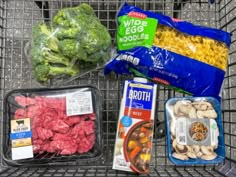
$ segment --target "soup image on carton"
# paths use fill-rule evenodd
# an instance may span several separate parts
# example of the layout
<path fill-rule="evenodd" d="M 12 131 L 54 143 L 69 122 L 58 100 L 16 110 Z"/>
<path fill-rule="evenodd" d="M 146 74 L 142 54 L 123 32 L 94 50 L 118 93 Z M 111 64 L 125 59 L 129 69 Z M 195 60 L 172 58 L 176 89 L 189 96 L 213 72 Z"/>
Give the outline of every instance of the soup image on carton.
<path fill-rule="evenodd" d="M 146 79 L 140 78 L 134 78 L 134 80 L 129 80 L 125 81 L 124 86 L 118 122 L 118 126 L 116 135 L 116 139 L 114 153 L 113 165 L 113 169 L 133 172 L 140 173 L 149 173 L 149 168 L 151 157 L 152 144 L 153 134 L 153 128 L 155 109 L 156 91 L 157 85 L 152 83 L 148 83 Z"/>

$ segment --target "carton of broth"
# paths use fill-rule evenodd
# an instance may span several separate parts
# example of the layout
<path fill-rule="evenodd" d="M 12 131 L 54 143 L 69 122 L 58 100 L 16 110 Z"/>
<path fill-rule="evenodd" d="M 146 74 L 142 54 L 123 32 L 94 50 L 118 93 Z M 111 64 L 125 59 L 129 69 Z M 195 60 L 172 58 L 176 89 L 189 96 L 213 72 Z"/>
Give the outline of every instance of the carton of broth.
<path fill-rule="evenodd" d="M 151 158 L 152 143 L 153 133 L 153 127 L 155 110 L 156 92 L 157 85 L 153 83 L 148 83 L 146 79 L 140 78 L 134 78 L 134 80 L 126 80 L 124 84 L 123 95 L 121 102 L 121 104 L 118 122 L 118 126 L 116 135 L 116 139 L 114 153 L 113 165 L 113 169 L 133 172 L 140 173 L 149 173 L 149 166 Z"/>

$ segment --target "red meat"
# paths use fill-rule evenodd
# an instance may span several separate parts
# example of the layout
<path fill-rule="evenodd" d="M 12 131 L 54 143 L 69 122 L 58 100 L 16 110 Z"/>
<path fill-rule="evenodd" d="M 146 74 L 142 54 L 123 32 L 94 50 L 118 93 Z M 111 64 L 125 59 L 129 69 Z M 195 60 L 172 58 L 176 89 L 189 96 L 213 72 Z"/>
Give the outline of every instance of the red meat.
<path fill-rule="evenodd" d="M 85 136 L 85 132 L 82 126 L 80 125 L 82 123 L 79 123 L 79 124 L 75 125 L 71 132 L 71 134 L 72 138 L 77 139 L 78 138 L 83 139 Z"/>
<path fill-rule="evenodd" d="M 96 115 L 97 114 L 93 113 L 89 115 L 90 119 L 92 120 L 96 120 Z"/>
<path fill-rule="evenodd" d="M 83 120 L 87 120 L 91 119 L 89 120 L 95 120 L 96 118 L 96 116 L 93 112 L 92 114 L 80 115 L 65 117 L 66 118 L 65 122 L 69 125 L 72 126 L 79 123 L 80 122 L 85 121 Z"/>
<path fill-rule="evenodd" d="M 43 143 L 43 141 L 39 139 L 40 140 L 33 140 L 33 152 L 35 153 L 39 153 L 41 150 L 41 146 Z"/>
<path fill-rule="evenodd" d="M 92 134 L 87 137 L 87 138 L 91 144 L 95 143 L 96 138 L 95 134 Z"/>
<path fill-rule="evenodd" d="M 31 118 L 31 128 L 34 129 L 38 127 L 42 127 L 43 125 L 43 120 L 41 116 L 42 115 L 38 115 L 33 118 Z"/>
<path fill-rule="evenodd" d="M 20 108 L 16 110 L 14 117 L 16 119 L 29 117 L 31 119 L 31 123 L 33 146 L 33 152 L 36 153 L 41 154 L 45 152 L 61 154 L 62 155 L 69 155 L 77 153 L 85 153 L 92 149 L 94 145 L 96 136 L 95 133 L 95 123 L 96 115 L 95 113 L 83 115 L 69 116 L 66 115 L 66 98 L 56 98 L 36 96 L 34 98 L 19 96 L 15 98 L 19 105 L 26 107 L 24 109 Z"/>
<path fill-rule="evenodd" d="M 60 140 L 55 140 L 57 141 L 51 141 L 50 144 L 51 148 L 55 150 L 53 151 L 58 151 L 63 149 L 64 141 Z"/>
<path fill-rule="evenodd" d="M 26 113 L 24 109 L 20 108 L 16 110 L 14 116 L 15 119 L 19 119 L 24 118 L 26 117 Z"/>
<path fill-rule="evenodd" d="M 71 137 L 71 133 L 69 130 L 67 133 L 63 134 L 59 133 L 55 133 L 53 137 L 53 140 L 56 140 L 54 141 L 59 140 L 68 141 L 72 139 Z"/>
<path fill-rule="evenodd" d="M 33 144 L 33 151 L 35 154 L 40 152 L 41 150 L 41 145 L 37 144 Z"/>
<path fill-rule="evenodd" d="M 32 132 L 32 137 L 33 141 L 38 139 L 39 137 L 38 138 L 38 134 L 35 128 Z"/>
<path fill-rule="evenodd" d="M 80 124 L 80 125 L 84 131 L 85 131 L 86 135 L 90 135 L 90 134 L 94 133 L 95 125 L 94 121 L 88 120 L 90 121 L 82 121 Z"/>
<path fill-rule="evenodd" d="M 41 127 L 37 127 L 36 129 L 38 134 L 38 137 L 42 140 L 46 140 L 52 137 L 53 136 L 53 132 L 49 129 L 45 129 Z"/>
<path fill-rule="evenodd" d="M 91 135 L 91 137 L 89 139 L 87 138 L 86 137 L 81 140 L 79 144 L 78 142 L 78 149 L 77 149 L 79 153 L 85 153 L 92 149 L 92 146 L 93 148 L 95 141 L 94 143 L 95 137 L 95 135 Z"/>
<path fill-rule="evenodd" d="M 52 130 L 60 133 L 64 133 L 68 132 L 68 131 L 70 128 L 70 126 L 66 124 L 63 120 L 58 119 L 58 120 L 53 121 L 52 126 Z"/>
<path fill-rule="evenodd" d="M 66 110 L 66 99 L 64 98 L 58 98 L 42 97 L 37 97 L 37 100 L 43 101 L 47 106 L 48 107 L 55 109 L 58 111 L 60 110 L 65 112 Z"/>
<path fill-rule="evenodd" d="M 94 133 L 95 129 L 95 125 L 94 121 L 85 121 L 87 122 L 86 127 L 88 128 L 85 128 L 85 131 L 86 135 L 89 135 Z"/>
<path fill-rule="evenodd" d="M 38 105 L 36 104 L 28 106 L 25 110 L 26 114 L 26 116 L 29 118 L 33 118 L 40 112 L 41 112 L 39 109 Z"/>
<path fill-rule="evenodd" d="M 36 102 L 36 100 L 32 98 L 23 96 L 16 96 L 15 99 L 18 104 L 24 107 L 30 105 L 37 103 Z"/>
<path fill-rule="evenodd" d="M 75 142 L 71 141 L 64 141 L 64 143 L 67 143 L 64 147 L 60 153 L 62 155 L 68 155 L 73 154 L 77 152 L 77 144 Z"/>
<path fill-rule="evenodd" d="M 48 141 L 44 143 L 41 147 L 41 151 L 48 151 L 48 150 L 50 147 L 50 141 Z"/>
<path fill-rule="evenodd" d="M 65 117 L 64 120 L 69 126 L 73 126 L 73 125 L 77 124 L 82 121 L 82 118 L 79 116 L 72 116 L 68 117 Z"/>

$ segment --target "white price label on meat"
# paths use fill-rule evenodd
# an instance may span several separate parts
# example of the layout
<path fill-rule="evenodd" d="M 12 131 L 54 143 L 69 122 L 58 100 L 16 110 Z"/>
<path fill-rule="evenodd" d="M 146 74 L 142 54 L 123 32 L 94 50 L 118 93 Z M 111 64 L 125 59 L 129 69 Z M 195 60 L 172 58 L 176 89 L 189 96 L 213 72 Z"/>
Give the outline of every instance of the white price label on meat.
<path fill-rule="evenodd" d="M 69 93 L 66 97 L 66 110 L 67 116 L 80 115 L 84 114 L 88 114 L 93 113 L 92 96 L 91 92 L 89 91 L 85 92 L 77 92 L 70 94 Z"/>

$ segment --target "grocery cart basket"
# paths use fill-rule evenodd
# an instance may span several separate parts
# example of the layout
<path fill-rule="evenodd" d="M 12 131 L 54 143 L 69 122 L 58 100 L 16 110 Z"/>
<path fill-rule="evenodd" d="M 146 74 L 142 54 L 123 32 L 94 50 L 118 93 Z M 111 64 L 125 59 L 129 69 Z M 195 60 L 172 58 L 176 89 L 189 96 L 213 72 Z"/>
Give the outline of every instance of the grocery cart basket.
<path fill-rule="evenodd" d="M 175 166 L 168 160 L 167 155 L 164 123 L 164 104 L 167 99 L 171 97 L 183 95 L 158 85 L 158 91 L 156 119 L 153 146 L 153 150 L 150 176 L 170 177 L 191 176 L 191 177 L 200 176 L 210 177 L 215 176 L 219 177 L 223 176 L 236 177 L 236 0 L 133 0 L 129 0 L 128 3 L 135 5 L 146 10 L 162 13 L 169 16 L 189 21 L 193 23 L 221 29 L 233 33 L 232 42 L 228 60 L 228 69 L 225 78 L 222 94 L 222 113 L 224 128 L 224 132 L 227 156 L 224 162 L 216 165 L 188 166 Z M 27 88 L 40 87 L 32 76 L 30 65 L 25 54 L 25 50 L 26 46 L 31 39 L 32 25 L 40 21 L 49 21 L 59 9 L 66 7 L 75 6 L 83 2 L 89 3 L 95 10 L 96 14 L 104 25 L 107 27 L 114 40 L 116 25 L 115 19 L 117 10 L 123 1 L 119 0 L 38 0 L 0 0 L 0 57 L 1 81 L 0 86 L 1 124 L 5 124 L 2 118 L 3 102 L 4 96 L 10 91 L 17 88 Z M 112 170 L 112 162 L 119 107 L 123 81 L 127 76 L 117 76 L 113 74 L 106 77 L 103 76 L 102 68 L 91 71 L 80 76 L 67 81 L 63 85 L 77 85 L 90 84 L 98 87 L 102 94 L 103 112 L 103 138 L 104 142 L 103 155 L 95 161 L 83 161 L 65 162 L 57 164 L 48 164 L 44 166 L 34 166 L 32 163 L 22 167 L 10 167 L 2 161 L 0 171 L 0 177 L 26 176 L 24 177 L 69 176 L 136 176 L 136 174 Z"/>

